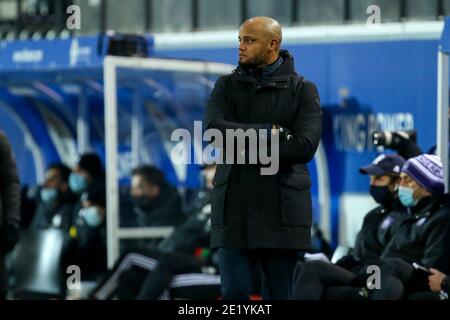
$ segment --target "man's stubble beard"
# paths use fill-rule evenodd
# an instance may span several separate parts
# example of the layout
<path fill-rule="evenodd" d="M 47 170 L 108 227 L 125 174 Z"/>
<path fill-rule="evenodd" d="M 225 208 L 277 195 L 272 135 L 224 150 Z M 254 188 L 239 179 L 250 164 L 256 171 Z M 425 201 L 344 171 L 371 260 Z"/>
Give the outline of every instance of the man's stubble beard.
<path fill-rule="evenodd" d="M 257 68 L 263 64 L 265 64 L 265 62 L 267 57 L 266 57 L 258 56 L 260 57 L 256 57 L 245 62 L 238 61 L 240 62 L 238 64 L 243 67 L 251 69 L 256 68 Z"/>

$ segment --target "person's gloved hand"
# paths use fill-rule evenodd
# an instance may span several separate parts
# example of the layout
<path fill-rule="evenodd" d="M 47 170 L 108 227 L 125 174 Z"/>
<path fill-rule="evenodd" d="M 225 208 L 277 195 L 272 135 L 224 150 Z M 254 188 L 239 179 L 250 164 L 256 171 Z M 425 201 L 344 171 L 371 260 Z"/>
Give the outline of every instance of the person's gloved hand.
<path fill-rule="evenodd" d="M 14 249 L 15 245 L 18 243 L 19 239 L 19 229 L 16 227 L 9 225 L 4 225 L 0 227 L 0 255 L 5 255 Z"/>

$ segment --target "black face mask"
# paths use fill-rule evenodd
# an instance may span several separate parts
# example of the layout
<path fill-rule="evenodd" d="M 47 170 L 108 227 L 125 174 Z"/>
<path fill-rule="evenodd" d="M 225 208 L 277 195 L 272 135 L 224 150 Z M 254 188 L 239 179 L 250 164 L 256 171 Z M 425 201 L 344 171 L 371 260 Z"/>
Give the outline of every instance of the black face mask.
<path fill-rule="evenodd" d="M 394 195 L 390 190 L 388 186 L 375 186 L 371 185 L 370 188 L 370 193 L 374 200 L 378 203 L 384 206 L 388 206 L 393 200 L 394 199 Z"/>
<path fill-rule="evenodd" d="M 138 197 L 132 197 L 132 202 L 133 206 L 146 210 L 151 209 L 153 204 L 153 200 L 148 197 L 142 196 Z"/>

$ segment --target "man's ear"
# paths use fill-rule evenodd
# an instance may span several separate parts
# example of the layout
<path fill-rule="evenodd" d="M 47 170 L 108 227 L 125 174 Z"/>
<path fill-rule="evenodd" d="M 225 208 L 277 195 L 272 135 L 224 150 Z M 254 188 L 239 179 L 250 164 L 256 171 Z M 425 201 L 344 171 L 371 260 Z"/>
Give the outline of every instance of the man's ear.
<path fill-rule="evenodd" d="M 273 50 L 276 50 L 279 44 L 278 45 L 278 40 L 274 38 L 269 42 L 269 48 Z"/>

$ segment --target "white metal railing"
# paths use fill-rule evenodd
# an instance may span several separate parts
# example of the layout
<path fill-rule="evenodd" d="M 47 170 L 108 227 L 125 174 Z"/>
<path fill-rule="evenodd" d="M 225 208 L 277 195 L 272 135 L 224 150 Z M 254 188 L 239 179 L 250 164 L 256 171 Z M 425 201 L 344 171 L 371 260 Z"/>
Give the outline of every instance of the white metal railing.
<path fill-rule="evenodd" d="M 441 158 L 444 170 L 444 175 L 445 191 L 448 192 L 449 167 L 449 155 L 448 151 L 449 139 L 449 128 L 448 124 L 449 118 L 449 51 L 448 41 L 450 41 L 450 19 L 446 18 L 444 27 L 438 52 L 437 71 L 437 130 L 436 134 L 437 144 L 436 154 Z"/>

